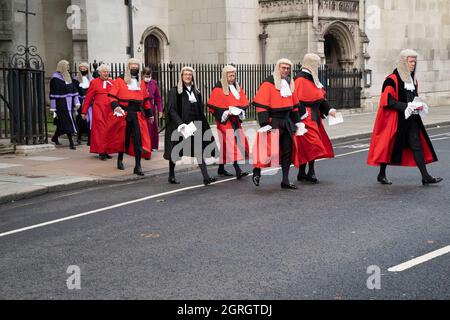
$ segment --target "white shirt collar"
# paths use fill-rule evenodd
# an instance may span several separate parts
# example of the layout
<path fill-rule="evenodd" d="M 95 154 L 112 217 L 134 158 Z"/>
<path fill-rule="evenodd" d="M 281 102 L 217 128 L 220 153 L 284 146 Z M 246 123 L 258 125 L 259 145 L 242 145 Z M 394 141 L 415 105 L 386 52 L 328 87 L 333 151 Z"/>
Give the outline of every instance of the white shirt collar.
<path fill-rule="evenodd" d="M 280 92 L 281 96 L 285 98 L 288 97 L 292 96 L 292 92 L 289 83 L 284 79 L 282 79 L 281 82 L 281 87 Z"/>

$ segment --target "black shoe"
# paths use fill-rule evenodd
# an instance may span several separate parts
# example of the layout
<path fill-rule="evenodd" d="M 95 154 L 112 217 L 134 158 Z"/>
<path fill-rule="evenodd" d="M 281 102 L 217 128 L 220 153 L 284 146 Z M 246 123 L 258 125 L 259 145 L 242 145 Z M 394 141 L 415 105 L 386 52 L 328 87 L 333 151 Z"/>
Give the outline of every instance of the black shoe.
<path fill-rule="evenodd" d="M 423 185 L 436 184 L 441 182 L 442 180 L 443 182 L 443 178 L 439 177 L 435 178 L 433 177 L 429 177 L 431 178 L 424 180 L 423 178 L 422 183 Z"/>
<path fill-rule="evenodd" d="M 318 184 L 319 182 L 319 181 L 316 176 L 315 174 L 311 174 L 313 175 L 308 175 L 307 177 L 308 181 L 314 184 Z"/>
<path fill-rule="evenodd" d="M 58 138 L 54 136 L 55 137 L 52 137 L 51 141 L 55 143 L 55 145 L 61 145 L 61 144 L 58 139 Z"/>
<path fill-rule="evenodd" d="M 236 174 L 237 180 L 239 180 L 244 177 L 249 175 L 249 173 L 247 172 L 240 172 Z"/>
<path fill-rule="evenodd" d="M 143 158 L 148 161 L 152 159 L 148 157 L 145 157 L 147 158 Z"/>
<path fill-rule="evenodd" d="M 76 148 L 72 142 L 70 145 L 70 149 L 72 150 L 76 150 Z"/>
<path fill-rule="evenodd" d="M 177 180 L 176 179 L 175 177 L 169 177 L 168 182 L 170 183 L 168 184 L 173 184 L 177 185 L 181 183 Z"/>
<path fill-rule="evenodd" d="M 99 156 L 100 160 L 105 161 L 107 160 L 107 158 L 105 154 L 100 154 Z"/>
<path fill-rule="evenodd" d="M 204 181 L 203 181 L 205 186 L 206 186 L 212 183 L 217 181 L 217 179 L 213 178 L 207 178 L 209 179 L 204 179 Z"/>
<path fill-rule="evenodd" d="M 378 176 L 377 179 L 377 181 L 381 183 L 383 185 L 392 185 L 392 182 L 388 180 L 385 176 Z"/>
<path fill-rule="evenodd" d="M 82 140 L 80 139 L 78 139 L 77 142 L 78 145 L 81 145 L 82 144 Z"/>
<path fill-rule="evenodd" d="M 286 184 L 282 182 L 281 184 L 281 188 L 284 189 L 294 189 L 292 190 L 298 189 L 297 186 L 296 186 L 292 183 Z"/>
<path fill-rule="evenodd" d="M 112 156 L 111 156 L 106 153 L 104 154 L 107 160 L 108 159 L 112 159 Z"/>
<path fill-rule="evenodd" d="M 117 164 L 117 169 L 121 170 L 125 170 L 125 168 L 122 161 L 118 161 Z"/>
<path fill-rule="evenodd" d="M 139 176 L 144 176 L 144 174 L 141 167 L 139 166 L 137 167 L 135 167 L 133 173 Z"/>
<path fill-rule="evenodd" d="M 308 176 L 306 174 L 300 173 L 297 176 L 297 181 L 309 181 L 308 178 Z"/>
<path fill-rule="evenodd" d="M 234 175 L 230 173 L 225 170 L 222 171 L 218 171 L 218 175 L 220 176 L 231 177 Z"/>

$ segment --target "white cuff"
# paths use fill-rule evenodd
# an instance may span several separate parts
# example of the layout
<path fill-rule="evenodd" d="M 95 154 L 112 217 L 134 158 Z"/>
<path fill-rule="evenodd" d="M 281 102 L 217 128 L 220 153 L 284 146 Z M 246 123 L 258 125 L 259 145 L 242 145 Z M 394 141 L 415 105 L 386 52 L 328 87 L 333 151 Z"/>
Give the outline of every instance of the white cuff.
<path fill-rule="evenodd" d="M 228 111 L 224 111 L 223 116 L 222 114 L 221 122 L 224 123 L 226 122 L 230 114 L 231 113 L 227 110 Z"/>
<path fill-rule="evenodd" d="M 179 125 L 177 129 L 178 132 L 181 132 L 186 126 L 186 124 L 182 123 L 184 124 Z"/>
<path fill-rule="evenodd" d="M 304 119 L 308 118 L 309 114 L 307 110 L 306 112 L 301 118 L 301 120 L 306 120 Z"/>

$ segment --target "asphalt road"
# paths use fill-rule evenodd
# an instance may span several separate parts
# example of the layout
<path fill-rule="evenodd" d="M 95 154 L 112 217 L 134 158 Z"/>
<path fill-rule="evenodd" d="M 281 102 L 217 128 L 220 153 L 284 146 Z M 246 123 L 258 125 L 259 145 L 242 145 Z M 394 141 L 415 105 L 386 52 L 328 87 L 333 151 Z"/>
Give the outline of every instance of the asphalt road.
<path fill-rule="evenodd" d="M 146 178 L 137 182 L 52 194 L 0 206 L 0 299 L 303 299 L 450 299 L 450 253 L 444 254 L 400 272 L 387 271 L 392 267 L 450 245 L 450 127 L 429 130 L 440 161 L 429 166 L 430 173 L 445 179 L 440 185 L 423 187 L 417 168 L 388 168 L 388 176 L 395 184 L 383 187 L 376 182 L 377 168 L 366 166 L 368 139 L 335 145 L 338 158 L 317 162 L 316 170 L 321 183 L 317 185 L 299 183 L 299 190 L 280 190 L 281 173 L 263 176 L 260 188 L 254 187 L 249 177 L 241 181 L 229 180 L 207 187 L 201 186 L 201 176 L 198 171 L 179 175 L 182 186 L 169 186 L 165 177 Z M 80 268 L 80 289 L 68 289 L 67 283 L 78 284 L 67 270 L 73 264 Z M 367 280 L 377 288 L 369 290 Z M 297 170 L 291 170 L 291 178 L 295 178 Z M 50 224 L 39 227 L 35 225 L 46 222 Z"/>

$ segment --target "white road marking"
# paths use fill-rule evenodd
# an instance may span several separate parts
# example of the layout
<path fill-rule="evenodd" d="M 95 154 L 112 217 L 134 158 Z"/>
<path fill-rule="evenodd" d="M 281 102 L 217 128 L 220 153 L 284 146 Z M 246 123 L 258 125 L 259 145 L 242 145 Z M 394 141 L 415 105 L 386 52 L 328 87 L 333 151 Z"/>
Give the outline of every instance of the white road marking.
<path fill-rule="evenodd" d="M 446 247 L 440 249 L 421 256 L 408 261 L 399 265 L 392 267 L 387 270 L 390 272 L 401 272 L 428 261 L 440 256 L 441 256 L 450 252 L 450 246 L 446 246 Z"/>
<path fill-rule="evenodd" d="M 183 188 L 157 194 L 134 200 L 125 202 L 110 206 L 66 217 L 38 224 L 33 225 L 26 227 L 9 231 L 8 232 L 0 233 L 0 238 L 10 235 L 51 225 L 75 219 L 90 215 L 133 204 L 165 196 L 190 190 L 206 187 L 202 184 Z M 334 156 L 337 158 L 355 154 L 363 152 L 370 150 L 368 148 Z M 211 184 L 212 185 L 228 182 L 237 179 L 235 178 L 231 178 L 218 181 Z M 272 169 L 263 170 L 262 173 L 266 173 L 280 170 L 280 168 L 270 168 Z M 326 159 L 321 159 L 317 161 L 325 160 Z M 249 176 L 253 176 L 250 173 Z"/>

